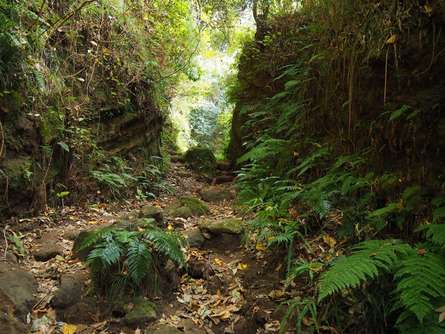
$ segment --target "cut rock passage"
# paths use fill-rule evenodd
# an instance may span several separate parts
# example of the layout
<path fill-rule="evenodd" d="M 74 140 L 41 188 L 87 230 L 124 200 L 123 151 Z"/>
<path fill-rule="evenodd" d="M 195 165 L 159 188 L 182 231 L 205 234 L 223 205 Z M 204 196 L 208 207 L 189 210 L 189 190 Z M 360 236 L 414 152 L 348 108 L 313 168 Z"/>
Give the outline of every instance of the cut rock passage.
<path fill-rule="evenodd" d="M 60 211 L 48 210 L 43 216 L 25 220 L 11 227 L 21 231 L 20 237 L 27 251 L 22 258 L 13 253 L 11 245 L 0 265 L 0 296 L 8 302 L 2 304 L 2 312 L 8 316 L 0 318 L 0 333 L 23 334 L 29 326 L 34 333 L 152 333 L 160 334 L 183 333 L 195 334 L 228 333 L 276 333 L 279 329 L 278 303 L 280 299 L 275 292 L 282 287 L 280 280 L 282 272 L 266 261 L 266 254 L 242 246 L 245 222 L 233 212 L 232 203 L 235 193 L 230 184 L 209 186 L 204 178 L 188 170 L 181 164 L 175 164 L 167 178 L 174 195 L 167 195 L 148 203 L 135 201 L 124 204 L 97 204 L 88 208 L 66 207 Z M 172 268 L 166 268 L 170 287 L 155 298 L 147 298 L 143 296 L 130 297 L 126 300 L 112 301 L 97 298 L 92 291 L 88 271 L 79 259 L 83 254 L 73 254 L 73 247 L 80 238 L 91 230 L 114 224 L 137 224 L 138 218 L 153 218 L 159 226 L 180 232 L 187 241 L 187 269 L 179 273 Z"/>

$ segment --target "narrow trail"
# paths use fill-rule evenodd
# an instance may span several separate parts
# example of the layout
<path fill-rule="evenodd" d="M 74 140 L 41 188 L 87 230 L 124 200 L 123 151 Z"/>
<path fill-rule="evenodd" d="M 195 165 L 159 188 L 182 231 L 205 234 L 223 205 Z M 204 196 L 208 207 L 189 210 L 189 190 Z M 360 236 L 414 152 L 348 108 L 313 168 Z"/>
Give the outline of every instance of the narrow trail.
<path fill-rule="evenodd" d="M 68 207 L 58 210 L 49 210 L 39 217 L 21 220 L 16 226 L 11 225 L 11 229 L 20 226 L 22 243 L 27 251 L 22 258 L 12 254 L 12 245 L 3 244 L 0 249 L 5 256 L 0 263 L 0 291 L 2 274 L 8 266 L 16 269 L 19 274 L 21 268 L 35 277 L 38 286 L 34 296 L 32 312 L 28 319 L 36 333 L 147 333 L 163 334 L 186 333 L 192 334 L 247 333 L 279 333 L 280 303 L 285 297 L 282 288 L 283 268 L 274 261 L 274 256 L 243 242 L 240 228 L 244 226 L 233 207 L 234 190 L 231 184 L 209 186 L 205 178 L 187 169 L 180 163 L 174 163 L 166 179 L 170 192 L 153 201 L 144 202 L 133 199 L 124 203 L 98 204 L 86 208 Z M 172 278 L 177 288 L 173 291 L 163 291 L 154 301 L 157 306 L 156 321 L 129 326 L 123 320 L 124 312 L 112 308 L 106 300 L 91 299 L 92 292 L 89 283 L 88 271 L 82 262 L 72 256 L 73 243 L 80 231 L 93 229 L 111 224 L 123 217 L 130 219 L 148 205 L 161 209 L 165 228 L 179 232 L 188 240 L 190 246 L 186 250 L 188 270 Z M 183 218 L 171 214 L 169 208 L 182 196 L 198 198 L 206 197 L 210 212 L 204 216 Z M 67 324 L 74 326 L 75 332 L 65 331 Z M 228 227 L 220 222 L 230 222 Z"/>

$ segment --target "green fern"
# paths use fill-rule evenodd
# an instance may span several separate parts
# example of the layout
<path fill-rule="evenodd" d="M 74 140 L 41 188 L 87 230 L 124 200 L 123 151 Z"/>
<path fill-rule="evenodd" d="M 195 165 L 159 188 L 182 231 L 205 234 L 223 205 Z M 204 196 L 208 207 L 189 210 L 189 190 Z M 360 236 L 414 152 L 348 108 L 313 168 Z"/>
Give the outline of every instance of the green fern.
<path fill-rule="evenodd" d="M 104 267 L 105 266 L 109 267 L 117 263 L 122 255 L 123 251 L 120 244 L 110 235 L 108 235 L 104 242 L 100 243 L 95 249 L 91 251 L 87 258 L 87 264 L 91 264 L 96 263 L 100 261 Z"/>
<path fill-rule="evenodd" d="M 445 224 L 429 224 L 431 225 L 426 225 L 421 227 L 420 230 L 424 230 L 426 238 L 432 242 L 434 244 L 441 247 L 445 247 Z"/>
<path fill-rule="evenodd" d="M 165 232 L 159 229 L 152 229 L 145 232 L 145 238 L 151 242 L 156 250 L 171 259 L 179 265 L 182 266 L 185 264 L 185 260 L 184 255 L 181 249 L 181 244 L 179 241 L 180 239 L 175 234 Z"/>
<path fill-rule="evenodd" d="M 93 283 L 98 293 L 106 293 L 114 295 L 146 288 L 150 288 L 153 292 L 156 288 L 158 280 L 157 276 L 160 271 L 159 265 L 167 258 L 182 266 L 186 262 L 181 247 L 181 241 L 176 235 L 164 231 L 151 224 L 144 224 L 144 231 L 140 232 L 116 227 L 109 227 L 96 231 L 89 232 L 79 247 L 80 250 L 89 251 L 85 261 L 91 271 Z"/>
<path fill-rule="evenodd" d="M 352 255 L 345 257 L 341 257 L 336 260 L 328 271 L 322 274 L 319 285 L 319 301 L 344 289 L 357 287 L 362 283 L 374 279 L 381 273 L 390 271 L 401 254 L 406 254 L 411 251 L 411 247 L 397 240 L 369 240 L 361 243 L 354 247 Z"/>
<path fill-rule="evenodd" d="M 137 284 L 140 284 L 144 278 L 146 278 L 149 274 L 154 272 L 154 260 L 152 255 L 149 250 L 144 243 L 134 240 L 130 242 L 127 254 L 128 258 L 128 270 L 130 278 Z"/>
<path fill-rule="evenodd" d="M 441 297 L 445 297 L 445 262 L 443 257 L 435 254 L 429 253 L 422 256 L 412 251 L 411 254 L 400 262 L 400 266 L 396 271 L 394 276 L 397 281 L 396 291 L 399 297 L 396 307 L 400 307 L 405 310 L 415 315 L 421 324 L 426 316 L 434 312 L 433 299 Z"/>

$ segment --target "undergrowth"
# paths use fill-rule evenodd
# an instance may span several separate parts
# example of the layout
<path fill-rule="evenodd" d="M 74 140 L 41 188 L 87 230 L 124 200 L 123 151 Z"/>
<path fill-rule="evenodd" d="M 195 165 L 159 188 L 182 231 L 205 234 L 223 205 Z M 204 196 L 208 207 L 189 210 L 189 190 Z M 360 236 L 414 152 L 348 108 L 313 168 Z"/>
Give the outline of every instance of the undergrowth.
<path fill-rule="evenodd" d="M 151 292 L 157 292 L 159 285 L 159 279 L 167 260 L 172 260 L 176 265 L 181 267 L 185 265 L 185 259 L 182 250 L 182 239 L 175 234 L 158 228 L 150 218 L 138 222 L 138 227 L 132 230 L 125 227 L 113 226 L 90 232 L 81 241 L 77 248 L 77 252 L 86 252 L 85 262 L 91 272 L 92 280 L 97 293 L 114 297 L 125 295 L 126 293 Z"/>
<path fill-rule="evenodd" d="M 307 1 L 297 10 L 288 9 L 268 17 L 268 28 L 253 41 L 246 43 L 239 60 L 239 81 L 231 87 L 231 95 L 236 105 L 231 146 L 243 147 L 236 157 L 240 168 L 238 180 L 239 200 L 248 206 L 254 215 L 250 225 L 254 242 L 271 247 L 284 247 L 287 251 L 287 289 L 303 285 L 305 298 L 296 297 L 286 303 L 288 310 L 282 324 L 282 331 L 293 329 L 298 333 L 331 331 L 341 333 L 440 333 L 444 331 L 441 321 L 443 317 L 445 259 L 443 249 L 445 207 L 443 192 L 443 164 L 440 155 L 444 143 L 433 138 L 441 129 L 443 102 L 435 97 L 444 83 L 440 75 L 443 62 L 434 56 L 437 46 L 445 47 L 445 40 L 436 33 L 443 30 L 444 4 L 412 1 L 371 2 L 346 0 L 336 1 Z M 419 70 L 426 61 L 434 65 Z M 419 35 L 428 39 L 417 44 Z M 425 99 L 435 100 L 434 106 Z M 417 73 L 415 79 L 407 73 Z M 439 72 L 431 71 L 435 65 Z"/>

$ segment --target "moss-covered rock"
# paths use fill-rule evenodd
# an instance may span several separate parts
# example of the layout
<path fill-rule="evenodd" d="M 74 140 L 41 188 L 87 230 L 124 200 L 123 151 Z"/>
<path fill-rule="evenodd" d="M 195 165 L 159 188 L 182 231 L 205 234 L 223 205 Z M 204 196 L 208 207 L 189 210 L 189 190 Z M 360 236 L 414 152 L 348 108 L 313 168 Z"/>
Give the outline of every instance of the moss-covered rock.
<path fill-rule="evenodd" d="M 174 206 L 168 209 L 168 215 L 175 218 L 184 218 L 186 219 L 194 216 L 194 215 L 190 208 L 183 206 Z"/>
<path fill-rule="evenodd" d="M 200 194 L 202 199 L 207 202 L 220 202 L 226 200 L 232 200 L 235 196 L 234 192 L 233 192 L 226 188 L 220 187 L 210 187 L 208 188 L 203 190 Z"/>
<path fill-rule="evenodd" d="M 238 235 L 242 234 L 244 230 L 244 223 L 242 219 L 236 218 L 230 218 L 226 219 L 212 221 L 204 221 L 199 224 L 199 228 L 203 231 L 212 233 L 213 234 L 222 234 L 224 233 Z"/>
<path fill-rule="evenodd" d="M 139 217 L 142 218 L 151 218 L 155 220 L 157 224 L 162 225 L 164 220 L 163 215 L 163 211 L 162 209 L 152 205 L 147 205 L 143 207 L 142 207 L 140 211 L 139 212 Z"/>
<path fill-rule="evenodd" d="M 197 216 L 201 216 L 209 213 L 210 211 L 207 205 L 203 202 L 197 198 L 191 197 L 182 197 L 169 208 L 167 210 L 167 214 L 172 217 L 176 217 L 187 218 Z"/>
<path fill-rule="evenodd" d="M 184 231 L 183 234 L 184 236 L 187 244 L 191 247 L 201 247 L 205 241 L 204 237 L 201 232 L 199 228 L 195 228 Z"/>
<path fill-rule="evenodd" d="M 129 325 L 142 325 L 149 322 L 156 320 L 157 316 L 156 305 L 150 301 L 140 298 L 133 302 L 131 310 L 129 309 L 124 318 L 124 322 Z"/>
<path fill-rule="evenodd" d="M 213 175 L 215 171 L 217 166 L 217 162 L 215 157 L 213 153 L 210 149 L 203 147 L 195 147 L 190 149 L 186 152 L 184 156 L 184 160 L 189 167 L 194 170 L 200 172 L 211 175 Z"/>
<path fill-rule="evenodd" d="M 207 205 L 199 199 L 198 198 L 190 197 L 183 197 L 179 199 L 179 203 L 183 206 L 190 208 L 190 209 L 194 215 L 203 215 L 209 213 L 210 211 Z"/>

